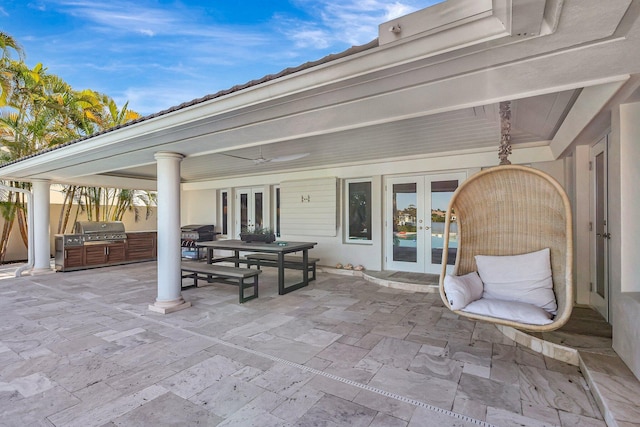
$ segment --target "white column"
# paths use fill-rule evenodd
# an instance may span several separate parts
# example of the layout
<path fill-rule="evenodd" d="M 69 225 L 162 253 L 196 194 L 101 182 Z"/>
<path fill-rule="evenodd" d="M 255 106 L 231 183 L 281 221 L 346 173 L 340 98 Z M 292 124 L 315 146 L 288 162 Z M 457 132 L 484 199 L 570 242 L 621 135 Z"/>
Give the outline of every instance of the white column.
<path fill-rule="evenodd" d="M 621 292 L 640 292 L 640 281 L 638 277 L 640 270 L 639 260 L 640 256 L 640 225 L 639 221 L 640 215 L 640 200 L 637 186 L 640 181 L 640 168 L 637 164 L 640 160 L 640 102 L 620 105 L 620 208 L 621 272 Z"/>
<path fill-rule="evenodd" d="M 180 163 L 184 156 L 178 153 L 166 152 L 157 152 L 155 156 L 157 163 L 158 219 L 157 223 L 158 233 L 158 258 L 157 263 L 158 295 L 154 304 L 149 305 L 149 310 L 165 314 L 190 307 L 192 303 L 184 301 L 181 292 L 181 275 L 180 264 L 181 260 L 180 203 Z"/>
<path fill-rule="evenodd" d="M 28 207 L 33 209 L 34 226 L 32 231 L 34 236 L 34 266 L 31 274 L 39 274 L 52 272 L 50 261 L 51 256 L 50 251 L 50 181 L 37 179 L 32 181 L 33 201 L 33 207 Z"/>

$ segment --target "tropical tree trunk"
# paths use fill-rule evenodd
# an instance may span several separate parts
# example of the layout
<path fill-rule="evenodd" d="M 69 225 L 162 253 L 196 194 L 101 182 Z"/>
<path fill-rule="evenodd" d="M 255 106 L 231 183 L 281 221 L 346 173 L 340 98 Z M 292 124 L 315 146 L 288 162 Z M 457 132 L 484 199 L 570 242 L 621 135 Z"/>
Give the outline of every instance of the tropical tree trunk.
<path fill-rule="evenodd" d="M 71 211 L 73 207 L 76 193 L 78 188 L 77 186 L 66 186 L 64 192 L 65 196 L 59 218 L 58 225 L 57 234 L 63 234 L 66 232 L 69 221 L 71 215 Z"/>
<path fill-rule="evenodd" d="M 2 230 L 2 233 L 0 237 L 0 263 L 4 263 L 6 257 L 9 239 L 13 225 L 13 219 L 7 219 L 5 218 Z"/>
<path fill-rule="evenodd" d="M 28 231 L 26 217 L 26 211 L 27 207 L 24 201 L 24 197 L 23 193 L 16 193 L 16 214 L 18 221 L 19 230 L 24 246 L 28 248 Z M 32 209 L 31 205 L 28 208 Z"/>

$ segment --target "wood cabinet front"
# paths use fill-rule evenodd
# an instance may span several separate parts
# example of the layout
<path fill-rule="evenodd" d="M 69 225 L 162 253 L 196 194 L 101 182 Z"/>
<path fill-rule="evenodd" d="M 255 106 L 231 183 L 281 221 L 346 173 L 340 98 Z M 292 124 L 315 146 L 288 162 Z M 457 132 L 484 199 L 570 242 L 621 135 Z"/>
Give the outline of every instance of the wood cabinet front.
<path fill-rule="evenodd" d="M 127 233 L 126 254 L 127 260 L 140 260 L 155 259 L 157 255 L 157 234 L 154 232 L 139 232 L 137 233 Z"/>
<path fill-rule="evenodd" d="M 106 246 L 103 244 L 93 244 L 84 246 L 85 254 L 85 265 L 89 266 L 105 264 L 107 259 L 106 252 Z"/>
<path fill-rule="evenodd" d="M 84 246 L 85 252 L 85 265 L 90 266 L 122 262 L 126 260 L 125 251 L 125 245 L 122 241 L 117 243 L 93 244 Z"/>
<path fill-rule="evenodd" d="M 86 243 L 82 246 L 73 246 L 65 247 L 62 234 L 55 237 L 55 257 L 56 271 L 68 271 L 127 263 L 154 260 L 157 256 L 157 232 L 128 232 L 126 241 Z"/>
<path fill-rule="evenodd" d="M 64 268 L 71 268 L 80 267 L 84 265 L 83 252 L 83 247 L 70 247 L 64 249 Z"/>
<path fill-rule="evenodd" d="M 124 242 L 117 243 L 111 243 L 106 245 L 106 251 L 107 263 L 117 263 L 122 262 L 126 260 L 126 251 Z"/>

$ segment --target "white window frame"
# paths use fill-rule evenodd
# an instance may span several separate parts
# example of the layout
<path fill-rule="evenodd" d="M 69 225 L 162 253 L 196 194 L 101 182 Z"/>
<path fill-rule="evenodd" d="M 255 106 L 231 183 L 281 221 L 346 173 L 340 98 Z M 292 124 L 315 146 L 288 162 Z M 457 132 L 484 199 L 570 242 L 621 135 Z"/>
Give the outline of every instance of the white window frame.
<path fill-rule="evenodd" d="M 344 179 L 343 217 L 344 225 L 343 240 L 345 244 L 368 245 L 373 245 L 373 205 L 369 211 L 369 220 L 371 224 L 371 239 L 350 239 L 350 214 L 349 210 L 350 198 L 350 184 L 361 183 L 369 183 L 370 188 L 369 199 L 370 204 L 373 198 L 373 190 L 374 186 L 372 177 L 367 177 L 365 178 L 356 178 Z"/>

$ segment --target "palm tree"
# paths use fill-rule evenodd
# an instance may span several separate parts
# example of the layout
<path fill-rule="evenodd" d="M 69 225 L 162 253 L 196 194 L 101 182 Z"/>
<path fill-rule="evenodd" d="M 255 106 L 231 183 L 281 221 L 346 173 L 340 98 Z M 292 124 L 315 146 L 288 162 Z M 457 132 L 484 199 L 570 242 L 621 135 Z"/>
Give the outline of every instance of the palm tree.
<path fill-rule="evenodd" d="M 129 108 L 127 103 L 120 109 L 109 96 L 90 90 L 75 91 L 59 77 L 48 73 L 41 63 L 31 68 L 23 62 L 23 50 L 15 40 L 6 33 L 0 32 L 0 162 L 9 162 L 37 152 L 43 149 L 118 126 L 141 117 Z M 146 217 L 150 215 L 150 207 L 156 203 L 153 193 L 95 187 L 66 186 L 63 190 L 65 199 L 58 226 L 58 233 L 64 233 L 71 219 L 73 205 L 77 206 L 75 216 L 84 211 L 91 220 L 120 220 L 126 211 L 133 211 L 137 220 L 140 215 L 140 206 L 147 206 Z M 8 192 L 0 196 L 0 213 L 5 219 L 0 235 L 0 263 L 4 260 L 8 240 L 14 221 L 18 221 L 20 233 L 25 245 L 27 244 L 26 211 L 27 207 L 22 193 Z M 31 184 L 12 182 L 9 186 L 29 189 Z M 11 58 L 13 52 L 18 53 L 18 61 Z"/>
<path fill-rule="evenodd" d="M 64 233 L 70 223 L 71 212 L 74 204 L 77 206 L 76 213 L 85 212 L 88 220 L 99 221 L 112 221 L 121 220 L 126 211 L 133 211 L 136 222 L 140 216 L 140 206 L 146 206 L 146 219 L 151 213 L 150 208 L 155 205 L 155 197 L 153 193 L 122 189 L 113 189 L 98 187 L 65 186 L 63 190 L 65 197 L 58 227 L 58 233 Z M 77 92 L 77 105 L 81 108 L 76 115 L 78 121 L 76 125 L 89 133 L 106 130 L 123 124 L 141 117 L 138 113 L 128 108 L 128 102 L 119 108 L 113 99 L 107 95 L 89 90 Z"/>
<path fill-rule="evenodd" d="M 1 51 L 0 60 L 0 107 L 2 107 L 6 102 L 7 95 L 10 89 L 11 79 L 9 71 L 5 69 L 10 57 L 11 50 L 17 53 L 19 58 L 23 58 L 23 49 L 14 38 L 0 30 L 0 53 Z"/>

